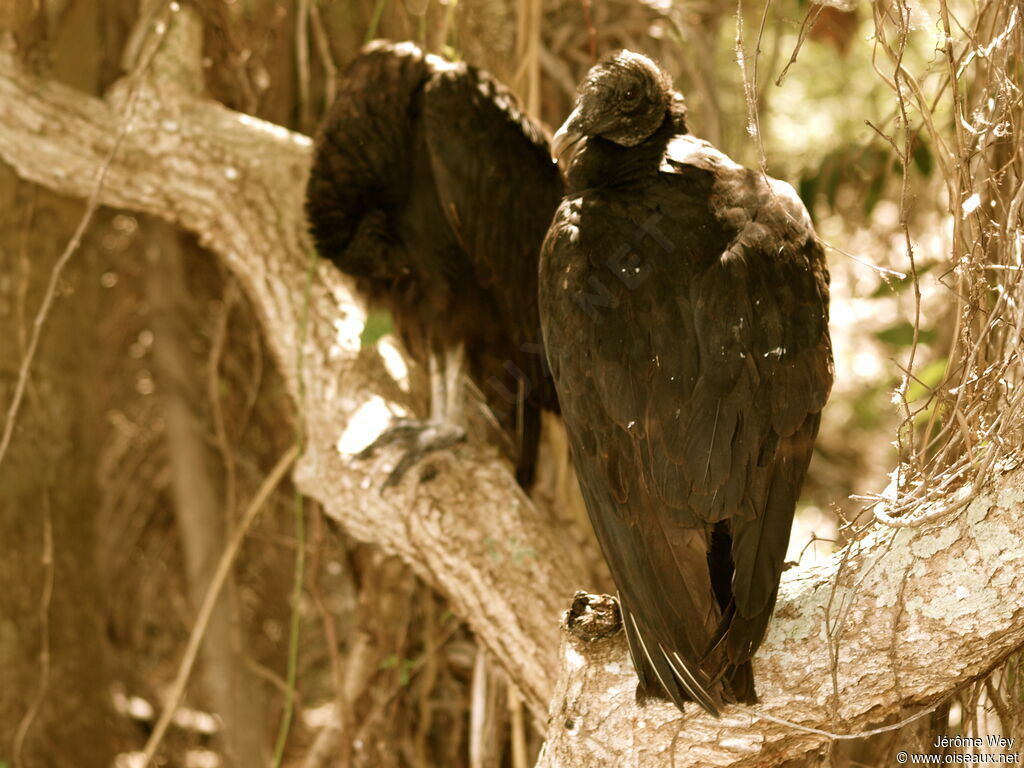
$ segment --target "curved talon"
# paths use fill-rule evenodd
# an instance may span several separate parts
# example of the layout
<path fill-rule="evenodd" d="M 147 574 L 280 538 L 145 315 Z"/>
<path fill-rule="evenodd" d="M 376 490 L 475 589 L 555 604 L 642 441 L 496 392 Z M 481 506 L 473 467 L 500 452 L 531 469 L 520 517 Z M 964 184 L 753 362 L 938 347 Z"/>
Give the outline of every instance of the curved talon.
<path fill-rule="evenodd" d="M 414 437 L 428 427 L 428 423 L 420 420 L 403 418 L 395 420 L 391 426 L 387 428 L 369 445 L 354 456 L 358 460 L 365 460 L 373 457 L 378 450 L 397 442 L 402 443 L 411 443 Z"/>
<path fill-rule="evenodd" d="M 408 470 L 418 463 L 429 453 L 450 448 L 467 439 L 465 430 L 452 424 L 401 418 L 388 428 L 372 443 L 354 457 L 358 460 L 370 459 L 380 449 L 396 443 L 402 444 L 405 450 L 394 469 L 390 473 L 380 488 L 380 492 L 399 484 Z"/>

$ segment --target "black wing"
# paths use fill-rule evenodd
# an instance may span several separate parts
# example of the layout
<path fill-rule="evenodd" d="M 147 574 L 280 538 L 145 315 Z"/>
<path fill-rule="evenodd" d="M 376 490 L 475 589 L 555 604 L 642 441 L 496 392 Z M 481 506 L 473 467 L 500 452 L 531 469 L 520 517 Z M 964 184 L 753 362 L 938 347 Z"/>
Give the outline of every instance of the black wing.
<path fill-rule="evenodd" d="M 403 259 L 403 251 L 395 247 L 395 214 L 405 206 L 410 192 L 409 171 L 415 146 L 415 124 L 409 117 L 416 99 L 431 71 L 421 51 L 413 45 L 376 41 L 366 46 L 349 66 L 339 83 L 337 98 L 328 111 L 316 137 L 313 161 L 307 186 L 306 209 L 312 235 L 319 254 L 334 261 L 341 270 L 355 277 L 387 279 L 403 273 L 409 266 L 395 261 Z"/>
<path fill-rule="evenodd" d="M 425 87 L 422 104 L 425 135 L 439 201 L 454 234 L 474 270 L 476 283 L 494 299 L 488 313 L 494 313 L 504 337 L 483 343 L 469 355 L 477 361 L 479 384 L 494 414 L 517 443 L 517 480 L 527 488 L 532 482 L 541 428 L 540 410 L 558 410 L 554 385 L 548 374 L 542 342 L 537 297 L 537 267 L 541 245 L 562 194 L 561 179 L 542 131 L 521 111 L 513 95 L 484 72 L 462 64 L 448 64 L 430 56 L 436 72 Z"/>
<path fill-rule="evenodd" d="M 539 438 L 541 409 L 558 410 L 554 387 L 546 373 L 536 295 L 539 249 L 563 189 L 542 132 L 520 112 L 512 96 L 486 74 L 466 65 L 450 64 L 410 44 L 379 41 L 368 45 L 345 71 L 338 94 L 318 134 L 307 191 L 306 209 L 317 250 L 359 281 L 365 295 L 388 306 L 407 349 L 423 363 L 432 345 L 464 344 L 470 373 L 510 440 L 520 483 L 530 486 Z"/>
<path fill-rule="evenodd" d="M 441 207 L 475 271 L 477 282 L 494 295 L 499 315 L 516 352 L 511 362 L 525 374 L 531 400 L 542 407 L 554 410 L 557 406 L 553 384 L 545 374 L 537 299 L 537 265 L 540 248 L 562 194 L 562 183 L 543 132 L 522 112 L 512 94 L 483 71 L 461 64 L 450 64 L 430 56 L 436 72 L 424 89 L 423 114 L 427 143 Z"/>
<path fill-rule="evenodd" d="M 695 138 L 679 137 L 669 146 L 660 173 L 631 186 L 591 191 L 567 199 L 558 212 L 542 256 L 541 298 L 546 342 L 588 508 L 618 588 L 642 695 L 667 695 L 678 704 L 691 699 L 715 713 L 723 698 L 753 699 L 749 660 L 760 641 L 773 607 L 794 508 L 831 380 L 831 356 L 827 330 L 827 270 L 803 208 L 785 185 L 767 183 Z M 723 676 L 744 690 L 723 692 L 717 681 Z"/>

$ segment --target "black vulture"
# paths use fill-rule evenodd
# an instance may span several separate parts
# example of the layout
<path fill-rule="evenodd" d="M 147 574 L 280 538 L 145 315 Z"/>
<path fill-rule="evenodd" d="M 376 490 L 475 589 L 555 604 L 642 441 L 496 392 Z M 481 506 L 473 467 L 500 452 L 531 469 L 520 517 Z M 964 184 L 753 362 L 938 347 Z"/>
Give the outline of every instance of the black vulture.
<path fill-rule="evenodd" d="M 468 371 L 510 441 L 520 483 L 528 487 L 532 478 L 540 429 L 540 410 L 557 410 L 556 394 L 545 367 L 537 303 L 537 273 L 540 246 L 562 194 L 561 180 L 544 134 L 521 110 L 512 94 L 484 71 L 426 54 L 413 44 L 379 41 L 369 44 L 349 66 L 317 136 L 306 198 L 307 215 L 317 251 L 353 278 L 370 304 L 390 310 L 396 330 L 411 356 L 430 370 L 432 411 L 426 422 L 404 422 L 389 430 L 369 449 L 398 439 L 410 447 L 384 486 L 392 484 L 426 451 L 450 445 L 465 436 L 464 376 Z"/>
<path fill-rule="evenodd" d="M 684 103 L 667 74 L 645 56 L 623 51 L 592 68 L 579 88 L 574 110 L 552 140 L 553 151 L 567 166 L 567 193 L 556 214 L 541 254 L 540 303 L 545 343 L 588 512 L 617 588 L 624 627 L 638 677 L 637 700 L 693 701 L 715 716 L 726 703 L 757 701 L 750 661 L 762 640 L 774 606 L 796 504 L 833 377 L 828 321 L 828 271 L 805 208 L 789 185 L 740 166 L 707 142 L 687 134 Z"/>

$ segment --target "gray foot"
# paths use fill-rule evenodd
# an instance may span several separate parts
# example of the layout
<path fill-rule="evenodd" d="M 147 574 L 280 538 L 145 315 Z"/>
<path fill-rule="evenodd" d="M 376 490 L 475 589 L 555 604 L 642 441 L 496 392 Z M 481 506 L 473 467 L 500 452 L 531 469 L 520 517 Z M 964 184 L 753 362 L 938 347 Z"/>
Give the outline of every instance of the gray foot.
<path fill-rule="evenodd" d="M 395 444 L 403 446 L 405 450 L 397 465 L 391 472 L 381 488 L 381 492 L 398 484 L 409 470 L 429 453 L 450 448 L 466 439 L 465 429 L 445 422 L 422 421 L 413 419 L 403 419 L 396 422 L 382 433 L 376 440 L 355 457 L 360 460 L 370 459 L 379 449 Z"/>

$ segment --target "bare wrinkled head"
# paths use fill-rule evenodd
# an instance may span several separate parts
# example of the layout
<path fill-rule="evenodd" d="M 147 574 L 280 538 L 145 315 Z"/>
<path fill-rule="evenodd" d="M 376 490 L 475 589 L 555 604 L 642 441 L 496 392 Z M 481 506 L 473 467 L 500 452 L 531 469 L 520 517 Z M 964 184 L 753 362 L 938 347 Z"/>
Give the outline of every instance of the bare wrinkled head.
<path fill-rule="evenodd" d="M 557 159 L 571 146 L 586 137 L 598 136 L 624 146 L 636 146 L 654 133 L 662 123 L 673 97 L 672 79 L 648 57 L 627 50 L 623 50 L 593 67 L 578 88 L 574 109 L 552 139 L 552 155 Z"/>

